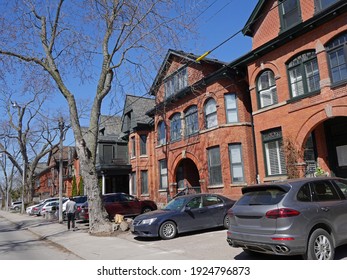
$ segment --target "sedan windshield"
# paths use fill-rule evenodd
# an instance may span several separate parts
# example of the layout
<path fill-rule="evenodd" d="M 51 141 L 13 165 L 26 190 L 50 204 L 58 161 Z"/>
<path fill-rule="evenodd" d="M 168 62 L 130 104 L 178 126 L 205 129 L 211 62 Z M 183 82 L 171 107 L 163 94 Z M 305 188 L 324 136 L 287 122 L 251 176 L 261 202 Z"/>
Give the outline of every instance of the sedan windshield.
<path fill-rule="evenodd" d="M 166 210 L 181 210 L 185 204 L 186 203 L 186 199 L 182 197 L 177 197 L 179 198 L 176 198 L 170 201 L 163 209 Z"/>

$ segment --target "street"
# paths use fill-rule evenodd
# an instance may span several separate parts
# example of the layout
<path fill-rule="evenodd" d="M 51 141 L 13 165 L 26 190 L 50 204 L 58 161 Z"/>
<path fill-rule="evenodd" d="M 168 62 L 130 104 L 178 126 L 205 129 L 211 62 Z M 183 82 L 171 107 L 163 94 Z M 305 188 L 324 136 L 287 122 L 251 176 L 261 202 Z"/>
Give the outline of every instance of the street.
<path fill-rule="evenodd" d="M 5 219 L 0 216 L 0 259 L 3 260 L 76 260 L 80 259 L 79 257 L 59 246 L 47 240 L 43 240 L 39 237 L 20 225 L 11 222 Z"/>
<path fill-rule="evenodd" d="M 171 240 L 162 240 L 158 238 L 137 238 L 129 232 L 118 232 L 116 236 L 101 237 L 91 236 L 88 232 L 88 224 L 77 222 L 78 231 L 67 231 L 66 223 L 60 224 L 56 221 L 48 221 L 40 217 L 19 214 L 0 211 L 0 259 L 8 260 L 41 259 L 53 260 L 72 259 L 95 260 L 301 260 L 301 256 L 286 257 L 258 254 L 249 255 L 241 249 L 230 247 L 226 241 L 226 230 L 221 228 L 196 232 L 187 234 L 182 234 Z M 347 259 L 347 246 L 342 246 L 336 249 L 335 260 Z"/>

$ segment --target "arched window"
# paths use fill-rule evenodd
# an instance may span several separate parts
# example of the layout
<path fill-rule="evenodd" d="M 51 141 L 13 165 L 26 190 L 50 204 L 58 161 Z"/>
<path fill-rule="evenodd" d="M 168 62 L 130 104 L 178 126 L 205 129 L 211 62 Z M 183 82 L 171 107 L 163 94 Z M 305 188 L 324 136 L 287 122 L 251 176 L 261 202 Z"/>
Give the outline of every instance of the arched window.
<path fill-rule="evenodd" d="M 180 113 L 175 113 L 170 120 L 170 141 L 176 141 L 181 139 L 181 120 Z"/>
<path fill-rule="evenodd" d="M 158 138 L 158 145 L 162 145 L 166 143 L 166 132 L 165 125 L 164 121 L 160 121 L 157 128 Z"/>
<path fill-rule="evenodd" d="M 195 106 L 188 107 L 190 108 L 185 112 L 185 131 L 186 136 L 189 136 L 195 134 L 199 131 L 198 120 L 197 106 L 193 105 Z"/>
<path fill-rule="evenodd" d="M 205 116 L 205 124 L 206 128 L 209 128 L 214 127 L 218 125 L 217 112 L 216 101 L 212 98 L 210 98 L 206 103 L 204 108 Z"/>
<path fill-rule="evenodd" d="M 259 103 L 259 108 L 261 108 L 275 104 L 278 102 L 277 95 L 277 91 L 275 79 L 274 74 L 271 70 L 266 70 L 258 77 L 257 82 L 258 97 Z"/>
<path fill-rule="evenodd" d="M 332 83 L 333 84 L 347 81 L 347 31 L 330 42 L 326 47 L 329 62 L 329 66 Z"/>
<path fill-rule="evenodd" d="M 296 97 L 318 91 L 321 89 L 319 83 L 320 81 L 318 64 L 316 55 L 314 51 L 310 51 L 302 54 L 296 57 L 290 61 L 287 65 L 290 85 L 291 94 L 293 98 Z"/>

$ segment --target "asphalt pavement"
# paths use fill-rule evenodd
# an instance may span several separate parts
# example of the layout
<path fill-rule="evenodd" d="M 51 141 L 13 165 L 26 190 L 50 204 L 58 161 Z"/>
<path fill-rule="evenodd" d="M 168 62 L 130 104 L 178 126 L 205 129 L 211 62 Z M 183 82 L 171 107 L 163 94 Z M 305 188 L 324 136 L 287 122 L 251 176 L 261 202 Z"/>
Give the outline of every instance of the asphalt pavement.
<path fill-rule="evenodd" d="M 77 231 L 68 231 L 66 221 L 59 223 L 58 220 L 50 220 L 35 216 L 31 216 L 14 212 L 8 212 L 0 210 L 0 216 L 17 224 L 19 229 L 26 229 L 35 234 L 41 239 L 48 240 L 63 250 L 67 250 L 81 259 L 90 260 L 175 260 L 202 259 L 233 259 L 238 255 L 242 257 L 242 250 L 229 247 L 226 242 L 226 234 L 225 230 L 210 231 L 201 233 L 193 236 L 187 235 L 167 241 L 155 239 L 143 240 L 139 240 L 132 235 L 130 231 L 120 232 L 115 236 L 101 237 L 93 236 L 88 233 L 88 224 L 82 223 L 77 223 Z M 189 249 L 190 245 L 196 247 L 194 245 L 198 239 L 205 245 L 200 248 Z"/>

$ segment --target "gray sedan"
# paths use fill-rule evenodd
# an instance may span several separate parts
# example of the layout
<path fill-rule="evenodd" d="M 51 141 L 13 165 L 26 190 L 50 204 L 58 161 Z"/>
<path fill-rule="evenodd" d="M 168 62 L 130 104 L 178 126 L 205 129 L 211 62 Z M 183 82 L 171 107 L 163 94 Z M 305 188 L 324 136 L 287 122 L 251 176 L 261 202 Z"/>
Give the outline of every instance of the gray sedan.
<path fill-rule="evenodd" d="M 135 218 L 131 227 L 131 230 L 134 235 L 145 237 L 156 237 L 160 236 L 163 239 L 171 239 L 180 233 L 212 228 L 225 226 L 227 228 L 229 224 L 227 213 L 228 209 L 231 208 L 235 201 L 221 195 L 213 194 L 196 194 L 192 195 L 179 196 L 169 202 L 167 206 L 160 210 L 153 211 L 140 215 Z"/>

